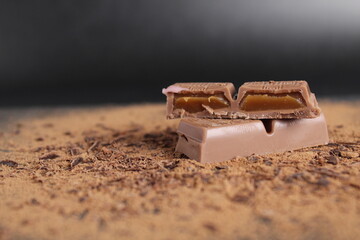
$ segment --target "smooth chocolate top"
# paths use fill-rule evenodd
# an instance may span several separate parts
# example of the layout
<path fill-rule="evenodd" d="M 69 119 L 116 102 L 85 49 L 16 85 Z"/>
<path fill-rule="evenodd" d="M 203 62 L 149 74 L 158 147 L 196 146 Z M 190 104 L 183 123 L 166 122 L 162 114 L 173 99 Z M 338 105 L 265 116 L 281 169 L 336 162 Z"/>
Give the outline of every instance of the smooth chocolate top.
<path fill-rule="evenodd" d="M 177 131 L 179 135 L 178 143 L 175 151 L 183 153 L 193 159 L 203 162 L 213 162 L 229 160 L 237 156 L 248 156 L 252 154 L 258 154 L 277 153 L 307 147 L 327 144 L 329 140 L 328 138 L 327 125 L 323 113 L 315 118 L 302 119 L 280 120 L 275 119 L 269 120 L 235 120 L 201 119 L 189 118 L 181 120 Z"/>

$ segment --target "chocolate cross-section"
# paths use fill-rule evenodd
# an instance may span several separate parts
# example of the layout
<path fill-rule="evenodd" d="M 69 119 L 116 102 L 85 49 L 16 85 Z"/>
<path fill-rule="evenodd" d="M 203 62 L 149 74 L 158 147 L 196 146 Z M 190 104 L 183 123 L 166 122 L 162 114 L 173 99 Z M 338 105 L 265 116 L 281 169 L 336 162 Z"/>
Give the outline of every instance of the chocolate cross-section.
<path fill-rule="evenodd" d="M 167 118 L 195 117 L 200 118 L 261 119 L 284 119 L 313 118 L 319 116 L 320 112 L 315 96 L 310 90 L 306 81 L 269 81 L 265 82 L 248 82 L 243 84 L 239 89 L 236 98 L 236 92 L 233 83 L 175 83 L 162 91 L 167 97 Z"/>

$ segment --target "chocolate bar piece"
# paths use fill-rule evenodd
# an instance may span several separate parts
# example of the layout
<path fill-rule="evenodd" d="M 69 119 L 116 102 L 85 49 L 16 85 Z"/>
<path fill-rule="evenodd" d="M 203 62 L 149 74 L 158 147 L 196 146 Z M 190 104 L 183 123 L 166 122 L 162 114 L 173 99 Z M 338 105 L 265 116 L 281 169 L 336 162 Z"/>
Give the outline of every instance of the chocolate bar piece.
<path fill-rule="evenodd" d="M 315 118 L 283 120 L 247 120 L 237 119 L 233 120 L 219 119 L 186 118 L 181 120 L 177 131 L 179 136 L 176 151 L 184 154 L 190 158 L 204 163 L 208 163 L 229 160 L 237 156 L 243 157 L 255 154 L 260 155 L 272 153 L 280 153 L 286 151 L 326 144 L 329 142 L 326 122 L 322 113 L 321 115 Z"/>
<path fill-rule="evenodd" d="M 204 118 L 257 119 L 276 119 L 313 118 L 319 116 L 320 112 L 315 96 L 310 90 L 306 81 L 270 81 L 266 82 L 248 82 L 243 84 L 238 91 L 237 98 L 234 97 L 236 92 L 232 83 L 175 83 L 162 91 L 167 97 L 167 117 L 170 119 L 174 118 L 193 117 Z"/>

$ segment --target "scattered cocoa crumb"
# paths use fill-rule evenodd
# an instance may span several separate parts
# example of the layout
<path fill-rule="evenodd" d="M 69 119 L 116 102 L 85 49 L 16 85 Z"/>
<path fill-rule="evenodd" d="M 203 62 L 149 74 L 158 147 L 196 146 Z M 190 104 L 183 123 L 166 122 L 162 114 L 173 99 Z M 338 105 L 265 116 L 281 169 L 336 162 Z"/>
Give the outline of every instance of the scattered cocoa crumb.
<path fill-rule="evenodd" d="M 5 149 L 0 149 L 0 152 L 13 152 L 11 150 Z"/>
<path fill-rule="evenodd" d="M 330 183 L 328 179 L 327 181 L 327 179 L 323 177 L 324 178 L 320 178 L 316 183 L 317 185 L 322 186 L 328 186 Z"/>
<path fill-rule="evenodd" d="M 40 137 L 39 137 L 34 140 L 36 141 L 44 141 L 44 138 Z"/>
<path fill-rule="evenodd" d="M 242 203 L 248 203 L 251 197 L 251 195 L 246 193 L 238 193 L 233 196 L 229 198 L 231 199 L 230 200 L 235 202 Z"/>
<path fill-rule="evenodd" d="M 105 229 L 107 225 L 106 221 L 102 218 L 101 217 L 98 221 L 98 226 L 99 230 L 104 230 Z"/>
<path fill-rule="evenodd" d="M 157 214 L 156 215 L 160 213 L 161 211 L 161 209 L 159 208 L 154 208 L 153 210 L 153 214 Z"/>
<path fill-rule="evenodd" d="M 269 159 L 264 159 L 263 162 L 265 165 L 270 166 L 274 163 Z"/>
<path fill-rule="evenodd" d="M 76 157 L 75 159 L 71 161 L 70 165 L 71 169 L 75 167 L 77 165 L 83 161 L 83 158 L 81 157 Z"/>
<path fill-rule="evenodd" d="M 158 138 L 162 136 L 162 134 L 160 133 L 158 134 L 148 133 L 144 135 L 144 138 Z"/>
<path fill-rule="evenodd" d="M 339 163 L 338 157 L 334 156 L 335 155 L 330 155 L 327 160 L 327 163 L 331 164 L 336 165 Z"/>
<path fill-rule="evenodd" d="M 176 166 L 177 168 L 180 162 L 181 161 L 177 160 L 175 161 L 171 161 L 170 163 L 164 164 L 164 167 L 167 169 L 171 170 L 176 168 Z"/>
<path fill-rule="evenodd" d="M 221 170 L 228 169 L 228 166 L 215 166 L 216 171 L 217 170 Z"/>
<path fill-rule="evenodd" d="M 70 148 L 69 151 L 70 155 L 73 156 L 81 154 L 81 150 L 78 148 L 73 147 L 75 148 Z"/>
<path fill-rule="evenodd" d="M 55 153 L 48 153 L 50 154 L 46 154 L 38 158 L 41 160 L 51 160 L 59 157 L 59 155 Z"/>
<path fill-rule="evenodd" d="M 269 224 L 273 221 L 272 220 L 271 218 L 267 216 L 261 216 L 263 215 L 259 216 L 258 215 L 258 220 L 263 223 L 265 224 Z"/>
<path fill-rule="evenodd" d="M 30 204 L 35 205 L 40 205 L 40 203 L 37 199 L 33 198 L 30 200 Z"/>
<path fill-rule="evenodd" d="M 349 185 L 354 188 L 360 190 L 360 184 L 352 183 L 349 184 Z"/>
<path fill-rule="evenodd" d="M 260 159 L 260 157 L 254 155 L 250 155 L 252 156 L 247 157 L 247 160 L 253 163 L 257 163 Z"/>
<path fill-rule="evenodd" d="M 316 168 L 308 171 L 311 172 L 312 172 L 320 174 L 326 176 L 334 178 L 341 178 L 341 174 L 338 173 L 330 169 L 324 168 Z"/>
<path fill-rule="evenodd" d="M 17 167 L 18 165 L 18 163 L 14 161 L 10 160 L 2 160 L 4 161 L 0 161 L 0 165 L 4 165 L 10 167 Z"/>
<path fill-rule="evenodd" d="M 79 220 L 83 220 L 88 214 L 89 213 L 89 209 L 86 209 L 80 213 L 78 218 Z"/>
<path fill-rule="evenodd" d="M 208 230 L 212 232 L 217 232 L 218 230 L 218 229 L 214 223 L 207 222 L 202 225 Z"/>
<path fill-rule="evenodd" d="M 95 147 L 98 147 L 96 146 L 100 143 L 97 141 L 96 141 L 88 148 L 87 152 L 91 152 Z"/>
<path fill-rule="evenodd" d="M 107 111 L 83 113 L 76 111 L 58 120 L 53 118 L 36 120 L 41 127 L 44 121 L 53 122 L 59 129 L 26 129 L 21 136 L 13 137 L 16 147 L 4 144 L 3 148 L 11 147 L 13 152 L 2 153 L 1 157 L 15 160 L 20 165 L 13 169 L 7 168 L 0 162 L 0 189 L 10 192 L 2 197 L 2 207 L 6 210 L 4 214 L 4 226 L 14 229 L 24 220 L 22 204 L 30 216 L 38 213 L 49 221 L 47 225 L 30 218 L 23 223 L 36 235 L 46 225 L 60 233 L 65 220 L 71 220 L 73 225 L 63 237 L 74 235 L 84 236 L 90 232 L 103 231 L 109 239 L 120 235 L 126 238 L 146 238 L 149 232 L 165 231 L 162 236 L 172 236 L 174 229 L 161 227 L 179 224 L 179 238 L 202 236 L 218 239 L 227 238 L 247 238 L 252 239 L 282 236 L 279 230 L 299 232 L 312 237 L 303 223 L 315 223 L 314 227 L 326 236 L 327 227 L 336 226 L 336 230 L 354 236 L 357 224 L 350 221 L 345 224 L 336 220 L 340 218 L 358 219 L 357 205 L 345 203 L 357 202 L 360 195 L 359 175 L 360 163 L 359 157 L 350 156 L 347 152 L 360 154 L 360 136 L 356 128 L 351 124 L 344 123 L 344 129 L 330 125 L 330 136 L 333 142 L 329 145 L 303 149 L 297 151 L 261 156 L 254 155 L 240 160 L 211 164 L 202 164 L 174 151 L 177 140 L 176 127 L 178 123 L 160 118 L 154 114 L 164 113 L 164 106 L 154 106 L 145 111 L 133 111 L 138 117 L 136 125 L 131 125 L 123 119 L 128 117 L 122 106 L 108 116 Z M 33 147 L 35 136 L 43 136 L 45 140 L 56 137 L 52 144 L 38 148 L 38 153 L 26 150 Z M 60 156 L 53 161 L 38 161 L 38 157 L 53 153 Z M 101 114 L 106 114 L 107 120 L 106 124 L 94 126 L 92 119 L 98 119 Z M 186 229 L 189 225 L 200 226 L 198 235 Z M 42 231 L 44 238 L 58 238 L 51 231 Z M 71 133 L 83 133 L 82 138 L 70 138 Z M 332 106 L 325 113 L 330 122 L 335 122 L 328 113 Z M 86 121 L 77 118 L 82 114 L 87 117 Z M 69 133 L 62 131 L 62 127 L 68 127 Z M 239 231 L 239 223 L 246 225 Z M 319 221 L 311 216 L 321 216 Z M 16 142 L 18 137 L 23 137 L 22 141 Z M 3 233 L 0 225 L 0 239 Z M 145 110 L 143 106 L 135 109 Z M 6 222 L 11 217 L 14 221 Z M 343 114 L 350 117 L 354 114 Z M 132 225 L 133 221 L 140 224 Z M 76 128 L 76 123 L 82 127 Z M 288 221 L 292 224 L 284 225 Z M 191 215 L 192 210 L 196 216 Z"/>

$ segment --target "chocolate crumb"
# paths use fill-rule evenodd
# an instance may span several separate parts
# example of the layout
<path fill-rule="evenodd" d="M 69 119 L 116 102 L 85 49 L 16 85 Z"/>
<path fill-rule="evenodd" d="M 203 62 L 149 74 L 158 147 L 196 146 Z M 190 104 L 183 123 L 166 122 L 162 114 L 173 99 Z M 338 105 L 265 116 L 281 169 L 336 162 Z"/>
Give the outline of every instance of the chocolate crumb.
<path fill-rule="evenodd" d="M 337 149 L 333 149 L 329 151 L 330 155 L 339 156 L 340 156 L 340 151 Z"/>
<path fill-rule="evenodd" d="M 101 217 L 98 221 L 98 226 L 99 230 L 104 230 L 105 229 L 107 225 L 106 221 L 102 218 Z"/>
<path fill-rule="evenodd" d="M 264 159 L 263 162 L 265 165 L 270 166 L 274 163 L 269 159 Z"/>
<path fill-rule="evenodd" d="M 97 147 L 99 142 L 97 141 L 96 141 L 88 148 L 87 152 L 91 152 L 93 149 Z"/>
<path fill-rule="evenodd" d="M 80 221 L 81 220 L 82 220 L 88 215 L 89 211 L 90 210 L 86 209 L 80 213 L 78 217 Z"/>
<path fill-rule="evenodd" d="M 40 137 L 39 137 L 34 140 L 36 141 L 44 141 L 44 138 Z"/>
<path fill-rule="evenodd" d="M 37 199 L 33 198 L 30 200 L 30 203 L 33 205 L 40 205 L 40 203 Z"/>
<path fill-rule="evenodd" d="M 203 226 L 207 229 L 212 232 L 214 232 L 218 231 L 218 229 L 215 224 L 208 222 L 206 223 L 204 223 Z"/>
<path fill-rule="evenodd" d="M 329 121 L 330 137 L 335 143 L 282 153 L 251 156 L 219 163 L 202 164 L 174 151 L 178 137 L 175 131 L 178 123 L 164 119 L 165 109 L 163 105 L 114 107 L 90 111 L 78 109 L 63 115 L 21 120 L 26 122 L 19 136 L 12 136 L 12 128 L 5 132 L 0 154 L 0 193 L 2 201 L 0 208 L 5 210 L 3 217 L 4 226 L 0 226 L 0 237 L 8 237 L 8 230 L 23 226 L 25 233 L 31 231 L 36 237 L 40 232 L 44 238 L 56 239 L 62 236 L 87 236 L 89 232 L 112 239 L 121 236 L 125 238 L 146 238 L 152 233 L 157 236 L 174 236 L 174 228 L 180 239 L 190 236 L 221 239 L 249 239 L 282 237 L 282 231 L 295 234 L 301 232 L 306 237 L 329 236 L 329 226 L 346 233 L 349 239 L 356 239 L 356 221 L 338 221 L 338 219 L 355 219 L 359 216 L 356 204 L 360 196 L 360 183 L 359 179 L 360 159 L 356 157 L 360 150 L 360 134 L 356 119 L 359 108 L 344 108 L 323 103 Z M 114 127 L 115 131 L 107 130 L 95 125 L 101 115 L 106 115 L 107 119 L 104 126 Z M 64 222 L 72 220 L 72 227 L 62 234 Z M 132 121 L 141 124 L 137 132 L 131 133 Z M 48 155 L 57 154 L 54 160 L 38 160 Z M 42 123 L 52 122 L 55 128 L 43 128 Z M 48 221 L 35 221 L 38 214 Z M 95 142 L 99 142 L 90 152 L 86 152 Z M 342 123 L 345 127 L 337 129 L 334 125 Z M 45 138 L 41 143 L 34 140 L 39 137 Z M 312 224 L 313 228 L 304 228 L 304 224 Z M 339 112 L 347 118 L 338 118 Z M 240 232 L 239 223 L 244 225 Z M 128 224 L 134 221 L 140 224 Z M 75 137 L 69 137 L 71 132 Z"/>
<path fill-rule="evenodd" d="M 176 166 L 177 168 L 180 162 L 179 160 L 175 160 L 177 161 L 173 161 L 168 164 L 166 164 L 163 166 L 167 169 L 171 170 L 176 168 Z"/>
<path fill-rule="evenodd" d="M 327 163 L 331 164 L 336 165 L 339 163 L 338 157 L 337 157 L 333 155 L 332 155 L 328 157 L 327 162 Z"/>
<path fill-rule="evenodd" d="M 0 165 L 4 165 L 10 167 L 17 167 L 18 165 L 18 163 L 14 161 L 10 160 L 2 160 L 4 161 L 0 161 Z"/>
<path fill-rule="evenodd" d="M 317 185 L 322 186 L 327 186 L 331 183 L 325 178 L 320 178 L 316 183 Z"/>
<path fill-rule="evenodd" d="M 82 157 L 79 157 L 75 158 L 75 159 L 71 161 L 70 167 L 73 168 L 84 160 L 83 159 Z"/>
<path fill-rule="evenodd" d="M 153 214 L 157 215 L 158 214 L 162 211 L 158 208 L 154 208 L 153 210 Z"/>
<path fill-rule="evenodd" d="M 250 196 L 247 194 L 241 194 L 239 193 L 235 195 L 231 197 L 230 196 L 230 200 L 235 202 L 242 203 L 248 203 L 250 199 Z"/>
<path fill-rule="evenodd" d="M 269 217 L 265 216 L 258 216 L 258 220 L 263 223 L 266 224 L 270 224 L 272 221 L 273 220 Z"/>
<path fill-rule="evenodd" d="M 257 163 L 260 159 L 258 156 L 252 155 L 248 157 L 247 156 L 247 160 L 254 163 Z"/>
<path fill-rule="evenodd" d="M 349 185 L 354 188 L 360 190 L 360 184 L 350 183 Z"/>
<path fill-rule="evenodd" d="M 5 149 L 0 149 L 0 152 L 13 152 L 11 150 Z"/>
<path fill-rule="evenodd" d="M 221 170 L 228 169 L 228 166 L 215 166 L 216 171 L 217 170 Z"/>
<path fill-rule="evenodd" d="M 79 155 L 81 152 L 79 148 L 71 148 L 70 147 L 69 152 L 71 156 Z"/>
<path fill-rule="evenodd" d="M 59 157 L 59 155 L 55 153 L 48 153 L 50 154 L 46 154 L 38 158 L 41 160 L 51 160 Z"/>
<path fill-rule="evenodd" d="M 144 138 L 157 138 L 162 136 L 162 134 L 158 134 L 148 133 L 144 135 Z"/>

